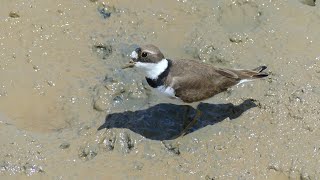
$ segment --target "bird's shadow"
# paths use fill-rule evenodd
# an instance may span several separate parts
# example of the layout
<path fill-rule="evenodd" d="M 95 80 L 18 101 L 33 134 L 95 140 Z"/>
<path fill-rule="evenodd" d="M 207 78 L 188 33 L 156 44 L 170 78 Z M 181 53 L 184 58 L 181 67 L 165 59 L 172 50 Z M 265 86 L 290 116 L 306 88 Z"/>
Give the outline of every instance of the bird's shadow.
<path fill-rule="evenodd" d="M 120 113 L 115 113 L 107 115 L 104 123 L 97 129 L 100 130 L 105 128 L 109 129 L 114 128 L 125 128 L 137 133 L 147 138 L 154 140 L 168 140 L 176 138 L 181 132 L 186 124 L 185 119 L 189 122 L 192 120 L 197 110 L 192 107 L 187 105 L 180 105 L 161 103 L 144 110 L 133 111 L 127 111 Z M 200 103 L 197 107 L 202 113 L 196 124 L 186 132 L 187 134 L 202 128 L 208 125 L 212 125 L 227 118 L 231 120 L 237 118 L 244 112 L 252 108 L 257 106 L 252 99 L 247 99 L 239 105 L 234 105 L 230 103 L 226 104 L 216 104 Z M 187 108 L 190 108 L 188 115 L 185 116 Z"/>

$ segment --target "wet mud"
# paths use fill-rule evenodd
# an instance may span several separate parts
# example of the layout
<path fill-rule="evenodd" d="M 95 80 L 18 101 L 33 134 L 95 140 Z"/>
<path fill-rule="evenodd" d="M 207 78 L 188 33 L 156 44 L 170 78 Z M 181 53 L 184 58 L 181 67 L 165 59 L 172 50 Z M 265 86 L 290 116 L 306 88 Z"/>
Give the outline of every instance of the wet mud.
<path fill-rule="evenodd" d="M 65 1 L 3 0 L 0 10 L 0 179 L 9 179 L 171 179 L 319 179 L 320 123 L 319 97 L 320 93 L 320 65 L 319 6 L 315 0 L 270 1 L 256 0 L 215 1 L 171 0 L 133 1 L 95 0 Z M 129 60 L 129 55 L 137 46 L 149 43 L 156 44 L 169 59 L 190 58 L 220 67 L 237 68 L 254 68 L 260 65 L 268 66 L 269 77 L 260 81 L 254 81 L 239 85 L 200 103 L 187 104 L 164 97 L 148 86 L 142 73 L 135 69 L 121 69 Z M 184 136 L 178 136 L 195 117 L 197 110 L 203 112 L 194 125 L 186 131 Z"/>

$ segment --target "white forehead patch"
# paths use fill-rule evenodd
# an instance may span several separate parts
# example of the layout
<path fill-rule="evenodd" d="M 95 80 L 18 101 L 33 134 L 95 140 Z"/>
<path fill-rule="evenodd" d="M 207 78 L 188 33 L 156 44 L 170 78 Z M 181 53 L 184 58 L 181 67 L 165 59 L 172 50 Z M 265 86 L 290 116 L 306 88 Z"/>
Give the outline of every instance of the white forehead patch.
<path fill-rule="evenodd" d="M 130 57 L 134 59 L 138 59 L 138 55 L 136 51 L 133 51 L 130 56 Z"/>

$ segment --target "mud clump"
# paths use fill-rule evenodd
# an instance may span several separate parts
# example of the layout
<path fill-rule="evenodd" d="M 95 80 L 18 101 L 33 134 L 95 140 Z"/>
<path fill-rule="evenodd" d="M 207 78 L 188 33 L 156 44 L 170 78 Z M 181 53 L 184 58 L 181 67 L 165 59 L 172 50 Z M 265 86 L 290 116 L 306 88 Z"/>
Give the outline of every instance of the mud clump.
<path fill-rule="evenodd" d="M 70 147 L 70 143 L 65 142 L 63 143 L 58 147 L 61 149 L 68 149 Z"/>
<path fill-rule="evenodd" d="M 29 176 L 35 173 L 42 173 L 46 172 L 41 168 L 43 167 L 34 164 L 26 163 L 27 164 L 23 165 L 23 170 L 25 174 Z"/>
<path fill-rule="evenodd" d="M 129 109 L 134 110 L 144 106 L 148 102 L 149 96 L 146 88 L 141 82 L 137 82 L 132 80 L 127 80 L 122 77 L 121 76 L 117 78 L 112 76 L 106 75 L 105 79 L 101 84 L 97 84 L 93 89 L 94 93 L 93 100 L 93 108 L 98 111 L 121 111 Z"/>
<path fill-rule="evenodd" d="M 233 33 L 229 35 L 229 38 L 230 42 L 236 43 L 240 43 L 245 42 L 248 40 L 248 35 L 245 33 Z"/>
<path fill-rule="evenodd" d="M 11 11 L 9 14 L 9 17 L 14 18 L 19 18 L 21 16 L 16 12 Z"/>
<path fill-rule="evenodd" d="M 102 3 L 98 6 L 97 10 L 101 16 L 105 19 L 107 19 L 111 17 L 111 13 L 112 14 L 116 12 L 116 8 L 114 6 L 110 6 L 106 5 L 103 3 Z"/>
<path fill-rule="evenodd" d="M 96 94 L 94 97 L 93 102 L 94 100 L 94 109 L 98 111 L 102 111 L 109 110 L 112 106 L 113 105 L 117 105 L 115 104 L 120 103 L 124 96 L 125 91 L 126 93 L 125 85 L 123 82 L 112 79 L 108 79 L 102 84 L 98 84 L 94 89 L 94 90 Z"/>
<path fill-rule="evenodd" d="M 93 45 L 93 51 L 96 52 L 96 53 L 100 58 L 104 60 L 106 59 L 112 54 L 113 50 L 112 46 L 107 44 L 99 43 L 100 44 Z"/>

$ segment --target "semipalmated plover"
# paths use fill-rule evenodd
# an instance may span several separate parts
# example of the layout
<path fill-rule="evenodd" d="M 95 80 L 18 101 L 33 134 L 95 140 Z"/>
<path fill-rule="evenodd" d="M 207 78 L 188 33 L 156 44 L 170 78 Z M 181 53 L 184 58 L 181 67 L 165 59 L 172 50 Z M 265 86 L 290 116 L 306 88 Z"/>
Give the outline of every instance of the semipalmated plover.
<path fill-rule="evenodd" d="M 196 60 L 180 59 L 173 60 L 165 58 L 159 49 L 153 45 L 145 45 L 134 50 L 131 54 L 131 63 L 125 67 L 136 67 L 140 69 L 145 73 L 146 79 L 149 85 L 154 88 L 170 97 L 180 99 L 184 102 L 190 103 L 207 99 L 221 92 L 225 91 L 230 87 L 238 84 L 244 82 L 265 77 L 269 75 L 263 71 L 268 67 L 264 66 L 260 66 L 254 69 L 249 70 L 239 69 L 231 69 L 215 67 L 209 64 L 200 62 Z M 195 117 L 200 116 L 199 112 Z"/>

